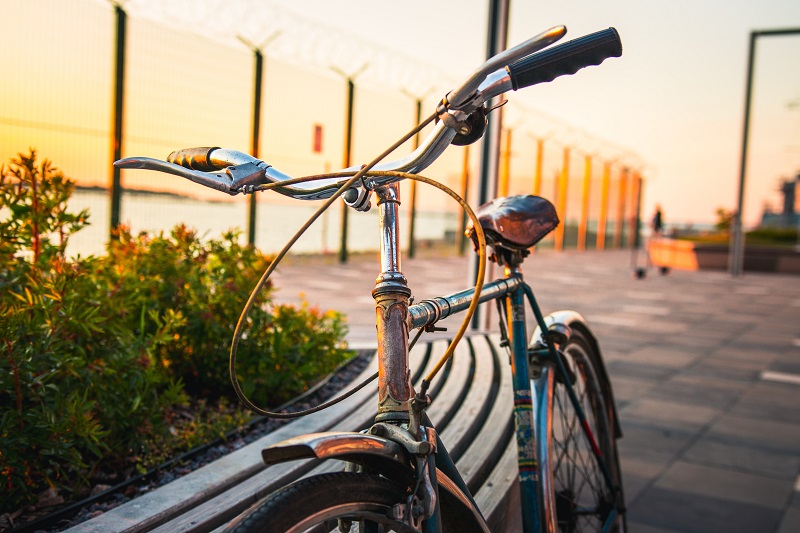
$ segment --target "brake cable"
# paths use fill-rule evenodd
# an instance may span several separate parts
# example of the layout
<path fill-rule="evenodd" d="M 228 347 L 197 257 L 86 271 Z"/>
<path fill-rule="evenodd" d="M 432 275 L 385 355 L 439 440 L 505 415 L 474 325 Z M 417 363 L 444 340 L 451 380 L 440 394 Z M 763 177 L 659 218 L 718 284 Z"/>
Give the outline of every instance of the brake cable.
<path fill-rule="evenodd" d="M 235 392 L 240 401 L 250 410 L 263 416 L 274 418 L 295 418 L 314 412 L 320 409 L 311 409 L 294 413 L 277 413 L 258 407 L 249 400 L 242 390 L 236 375 L 236 357 L 244 326 L 248 315 L 255 303 L 258 294 L 262 289 L 280 262 L 297 241 L 318 218 L 341 196 L 365 175 L 368 171 L 437 118 L 437 113 L 433 113 L 411 130 L 340 186 L 335 193 L 322 204 L 317 210 L 289 240 L 279 252 L 265 271 L 250 294 L 236 325 L 231 344 L 229 362 L 229 374 Z"/>
<path fill-rule="evenodd" d="M 231 345 L 229 363 L 229 372 L 232 384 L 238 398 L 247 408 L 260 415 L 278 419 L 296 418 L 316 412 L 336 404 L 351 396 L 378 377 L 377 372 L 349 391 L 329 401 L 309 409 L 288 413 L 273 412 L 259 407 L 252 403 L 241 388 L 236 373 L 236 357 L 246 319 L 255 302 L 257 296 L 277 266 L 296 242 L 315 221 L 346 191 L 356 182 L 366 176 L 393 176 L 399 179 L 410 179 L 419 181 L 438 188 L 456 200 L 472 221 L 478 243 L 479 264 L 473 299 L 465 315 L 464 321 L 442 357 L 422 383 L 421 393 L 425 394 L 432 380 L 444 365 L 452 356 L 458 343 L 463 337 L 476 310 L 484 280 L 486 259 L 485 240 L 482 229 L 476 215 L 464 199 L 445 185 L 420 175 L 394 171 L 371 171 L 369 170 L 435 119 L 438 115 L 434 113 L 342 184 L 288 241 L 267 268 L 251 293 L 237 323 Z M 312 176 L 292 180 L 296 183 L 347 176 L 347 172 Z M 261 185 L 258 190 L 277 188 L 277 184 L 275 186 Z M 285 186 L 286 182 L 279 184 Z"/>

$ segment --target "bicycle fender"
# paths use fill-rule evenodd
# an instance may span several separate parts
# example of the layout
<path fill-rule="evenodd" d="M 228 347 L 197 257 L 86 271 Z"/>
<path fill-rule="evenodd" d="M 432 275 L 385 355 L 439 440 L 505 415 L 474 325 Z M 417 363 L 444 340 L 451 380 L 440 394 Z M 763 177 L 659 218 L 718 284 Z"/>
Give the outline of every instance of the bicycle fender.
<path fill-rule="evenodd" d="M 568 332 L 572 329 L 578 328 L 582 331 L 598 354 L 601 354 L 600 360 L 595 361 L 601 384 L 607 397 L 611 399 L 611 407 L 613 416 L 614 436 L 618 439 L 622 437 L 622 432 L 617 411 L 616 403 L 608 373 L 603 359 L 597 339 L 589 327 L 587 322 L 584 317 L 575 311 L 567 310 L 562 310 L 550 314 L 543 318 L 549 329 L 555 324 L 568 326 L 568 328 L 562 331 Z M 529 347 L 533 347 L 538 343 L 543 343 L 543 339 L 541 329 L 537 326 L 532 335 L 530 340 Z"/>
<path fill-rule="evenodd" d="M 273 444 L 262 450 L 262 459 L 267 466 L 302 459 L 337 459 L 354 463 L 382 473 L 391 472 L 394 479 L 399 472 L 403 472 L 402 479 L 413 478 L 413 470 L 411 466 L 411 457 L 404 447 L 394 441 L 374 435 L 355 432 L 322 432 L 298 436 Z"/>

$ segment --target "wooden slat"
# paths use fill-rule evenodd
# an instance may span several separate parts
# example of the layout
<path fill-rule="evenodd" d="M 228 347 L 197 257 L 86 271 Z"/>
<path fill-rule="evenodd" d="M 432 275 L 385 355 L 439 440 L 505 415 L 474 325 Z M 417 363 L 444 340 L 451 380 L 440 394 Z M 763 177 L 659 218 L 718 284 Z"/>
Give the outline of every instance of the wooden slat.
<path fill-rule="evenodd" d="M 483 339 L 471 339 L 468 343 L 464 343 L 464 349 L 468 349 L 475 366 L 468 394 L 459 399 L 452 407 L 457 410 L 450 425 L 440 430 L 441 437 L 456 465 L 474 438 L 486 422 L 490 411 L 496 400 L 496 392 L 500 382 L 500 370 L 495 363 L 492 352 L 481 349 Z M 472 340 L 478 340 L 477 346 Z"/>
<path fill-rule="evenodd" d="M 359 391 L 347 400 L 322 411 L 293 421 L 258 440 L 172 482 L 165 486 L 143 495 L 96 518 L 69 529 L 70 533 L 96 532 L 101 533 L 132 533 L 148 531 L 194 508 L 230 488 L 241 484 L 266 468 L 261 458 L 261 450 L 269 445 L 291 437 L 307 433 L 326 431 L 364 404 L 374 399 L 375 390 L 368 386 Z M 373 374 L 377 369 L 377 361 L 373 360 L 353 383 L 357 383 Z"/>
<path fill-rule="evenodd" d="M 157 533 L 200 531 L 207 531 L 212 528 L 225 523 L 245 510 L 251 505 L 277 488 L 305 476 L 338 468 L 338 462 L 331 462 L 315 467 L 307 461 L 295 461 L 273 466 L 244 481 L 224 492 L 200 504 L 187 515 L 180 516 L 156 529 Z M 376 410 L 375 400 L 377 389 L 377 385 L 371 384 L 356 394 L 365 397 L 366 401 L 355 401 L 350 412 L 325 429 L 325 431 L 352 431 L 369 426 L 374 418 Z M 412 363 L 426 361 L 427 347 L 423 345 L 413 349 L 410 355 Z M 279 483 L 274 479 L 272 474 L 278 467 L 282 467 Z M 373 361 L 368 370 L 362 374 L 369 375 L 374 372 L 378 361 Z M 305 434 L 310 431 L 296 431 L 292 436 Z M 342 403 L 352 403 L 348 400 Z"/>
<path fill-rule="evenodd" d="M 476 502 L 486 518 L 490 531 L 496 532 L 513 531 L 521 531 L 520 496 L 517 474 L 517 444 L 512 440 L 508 445 L 492 473 L 478 492 L 475 497 Z"/>
<path fill-rule="evenodd" d="M 351 431 L 370 426 L 375 414 L 375 385 L 370 385 L 346 401 L 323 411 L 294 421 L 251 444 L 167 485 L 69 530 L 73 532 L 189 532 L 210 531 L 223 525 L 251 505 L 277 488 L 305 475 L 342 468 L 338 461 L 295 461 L 266 468 L 261 461 L 261 450 L 268 445 L 293 436 L 320 431 Z M 442 370 L 443 374 L 432 386 L 431 391 L 436 396 L 428 412 L 469 486 L 478 489 L 476 499 L 487 517 L 497 524 L 507 524 L 511 511 L 507 503 L 514 498 L 516 474 L 516 444 L 509 437 L 513 400 L 510 383 L 510 369 L 505 352 L 498 348 L 499 339 L 475 336 L 458 346 L 452 364 Z M 411 367 L 418 389 L 420 380 L 437 361 L 447 346 L 446 340 L 416 346 L 411 355 Z M 377 363 L 374 359 L 354 383 L 375 372 Z"/>
<path fill-rule="evenodd" d="M 439 375 L 434 381 L 434 386 L 441 385 L 431 394 L 432 402 L 426 411 L 434 426 L 439 429 L 440 434 L 448 425 L 458 410 L 457 400 L 463 397 L 469 390 L 475 370 L 475 363 L 468 346 L 465 342 L 460 342 L 450 360 L 448 373 Z M 434 353 L 437 361 L 442 355 L 448 343 L 442 343 L 443 351 Z M 442 372 L 448 368 L 444 367 Z"/>
<path fill-rule="evenodd" d="M 465 452 L 463 457 L 456 463 L 463 478 L 474 494 L 477 492 L 498 462 L 501 454 L 513 436 L 513 419 L 512 415 L 513 397 L 511 378 L 511 369 L 504 350 L 499 347 L 499 338 L 490 339 L 475 336 L 472 340 L 473 346 L 480 359 L 494 361 L 499 371 L 497 388 L 492 406 L 487 418 L 488 423 L 481 424 L 479 433 L 469 439 L 470 445 Z"/>

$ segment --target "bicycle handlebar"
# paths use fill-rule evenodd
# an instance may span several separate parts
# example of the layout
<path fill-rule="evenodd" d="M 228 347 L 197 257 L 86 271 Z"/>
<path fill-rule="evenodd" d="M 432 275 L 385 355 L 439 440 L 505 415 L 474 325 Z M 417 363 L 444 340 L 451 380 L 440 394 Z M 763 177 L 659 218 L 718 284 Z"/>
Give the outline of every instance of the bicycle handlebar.
<path fill-rule="evenodd" d="M 405 158 L 375 165 L 372 170 L 419 173 L 436 160 L 453 141 L 457 134 L 470 127 L 468 120 L 477 112 L 485 114 L 487 103 L 493 98 L 506 92 L 553 80 L 558 76 L 572 74 L 585 67 L 602 63 L 607 57 L 620 57 L 622 49 L 618 33 L 612 28 L 591 34 L 539 52 L 562 37 L 567 31 L 563 26 L 557 26 L 491 58 L 482 65 L 457 89 L 448 94 L 437 107 L 438 123 L 419 147 Z M 137 168 L 155 170 L 176 175 L 232 195 L 255 192 L 257 186 L 288 181 L 292 178 L 264 162 L 242 152 L 214 147 L 203 147 L 178 150 L 170 154 L 166 161 L 142 157 L 126 158 L 113 163 L 120 168 Z M 282 194 L 300 199 L 314 200 L 330 198 L 343 182 L 337 179 L 328 179 L 311 183 L 294 183 L 276 189 Z M 399 179 L 385 176 L 371 180 L 376 187 Z M 352 206 L 349 198 L 362 197 L 361 190 L 350 190 L 358 194 L 344 195 L 345 202 Z M 342 171 L 355 173 L 360 167 L 355 166 Z"/>
<path fill-rule="evenodd" d="M 553 80 L 558 76 L 573 74 L 585 67 L 599 64 L 609 57 L 619 57 L 622 53 L 621 42 L 617 31 L 613 27 L 608 29 L 584 36 L 540 53 L 531 55 L 515 62 L 507 67 L 509 72 L 514 90 Z"/>

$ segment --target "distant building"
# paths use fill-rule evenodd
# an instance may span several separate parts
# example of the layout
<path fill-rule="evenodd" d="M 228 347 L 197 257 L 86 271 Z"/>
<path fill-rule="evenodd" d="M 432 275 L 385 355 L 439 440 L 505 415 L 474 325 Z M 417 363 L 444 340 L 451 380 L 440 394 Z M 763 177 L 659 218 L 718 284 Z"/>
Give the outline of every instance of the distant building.
<path fill-rule="evenodd" d="M 798 208 L 798 198 L 797 191 L 800 180 L 800 174 L 794 180 L 784 180 L 780 185 L 779 189 L 783 197 L 782 207 L 782 211 L 778 213 L 773 212 L 767 207 L 762 216 L 761 227 L 782 228 L 792 228 L 800 226 L 800 214 Z"/>

